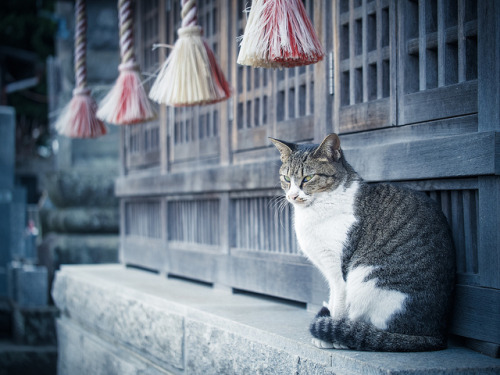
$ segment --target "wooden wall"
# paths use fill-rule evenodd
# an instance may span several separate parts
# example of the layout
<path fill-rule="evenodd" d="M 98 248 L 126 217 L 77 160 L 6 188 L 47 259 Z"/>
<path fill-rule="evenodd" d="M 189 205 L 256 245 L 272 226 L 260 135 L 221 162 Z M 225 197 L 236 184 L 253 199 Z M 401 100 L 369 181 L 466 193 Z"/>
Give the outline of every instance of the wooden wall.
<path fill-rule="evenodd" d="M 121 200 L 121 250 L 124 263 L 215 284 L 286 298 L 318 306 L 328 296 L 323 279 L 301 254 L 293 233 L 290 207 L 281 205 L 278 173 L 279 157 L 267 137 L 303 142 L 319 142 L 328 132 L 339 132 L 347 158 L 366 180 L 399 182 L 424 191 L 439 202 L 450 223 L 457 249 L 457 293 L 453 333 L 492 343 L 500 344 L 500 207 L 499 150 L 500 4 L 493 0 L 372 0 L 304 1 L 327 53 L 323 62 L 311 66 L 280 70 L 255 69 L 237 65 L 238 37 L 245 29 L 244 1 L 215 0 L 198 3 L 198 20 L 234 89 L 230 101 L 211 106 L 191 108 L 160 108 L 160 120 L 122 129 L 122 175 L 116 182 L 116 192 Z M 180 22 L 179 1 L 137 1 L 137 36 L 142 69 L 153 75 L 169 51 L 163 49 L 151 51 L 151 43 L 174 43 Z"/>

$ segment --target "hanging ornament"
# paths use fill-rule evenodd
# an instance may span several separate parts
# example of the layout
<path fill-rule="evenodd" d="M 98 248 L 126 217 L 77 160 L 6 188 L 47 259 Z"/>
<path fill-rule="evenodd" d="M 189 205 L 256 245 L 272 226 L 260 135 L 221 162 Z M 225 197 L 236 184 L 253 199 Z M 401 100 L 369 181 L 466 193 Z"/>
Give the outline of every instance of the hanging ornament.
<path fill-rule="evenodd" d="M 214 54 L 202 36 L 202 28 L 197 25 L 197 9 L 195 0 L 181 0 L 181 10 L 182 24 L 178 32 L 178 38 L 173 49 L 161 69 L 149 93 L 149 97 L 158 103 L 173 106 L 189 106 L 211 104 L 228 99 L 231 94 L 230 88 Z"/>
<path fill-rule="evenodd" d="M 323 49 L 301 0 L 254 0 L 250 10 L 244 34 L 241 40 L 240 49 L 237 60 L 238 64 L 256 67 L 275 68 L 292 67 L 313 64 L 323 59 L 324 55 Z"/>
<path fill-rule="evenodd" d="M 119 75 L 113 87 L 101 102 L 97 115 L 101 119 L 107 122 L 117 125 L 126 125 L 144 122 L 154 119 L 156 115 L 144 89 L 139 71 L 139 66 L 136 60 L 134 52 L 133 18 L 131 0 L 118 0 L 121 62 L 119 66 Z"/>
<path fill-rule="evenodd" d="M 86 56 L 86 38 L 87 22 L 86 5 L 84 0 L 77 0 L 75 6 L 75 51 L 74 64 L 76 87 L 73 91 L 73 97 L 66 107 L 64 108 L 55 124 L 55 127 L 58 133 L 72 138 L 94 138 L 106 134 L 107 130 L 104 124 L 96 117 L 97 105 L 95 101 L 90 94 L 91 92 L 87 85 Z"/>

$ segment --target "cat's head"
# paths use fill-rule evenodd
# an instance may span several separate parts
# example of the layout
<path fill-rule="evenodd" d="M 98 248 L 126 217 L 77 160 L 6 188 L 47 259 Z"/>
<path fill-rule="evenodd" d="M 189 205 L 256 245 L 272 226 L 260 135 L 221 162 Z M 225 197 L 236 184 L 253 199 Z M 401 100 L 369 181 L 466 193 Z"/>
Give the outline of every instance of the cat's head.
<path fill-rule="evenodd" d="M 286 199 L 291 203 L 298 206 L 308 206 L 313 203 L 320 193 L 332 191 L 345 182 L 350 172 L 348 169 L 347 164 L 343 162 L 343 155 L 340 145 L 340 138 L 335 134 L 329 134 L 320 145 L 310 144 L 295 144 L 271 138 L 270 139 L 278 149 L 280 151 L 282 164 L 280 171 L 280 177 L 281 185 L 286 195 Z"/>

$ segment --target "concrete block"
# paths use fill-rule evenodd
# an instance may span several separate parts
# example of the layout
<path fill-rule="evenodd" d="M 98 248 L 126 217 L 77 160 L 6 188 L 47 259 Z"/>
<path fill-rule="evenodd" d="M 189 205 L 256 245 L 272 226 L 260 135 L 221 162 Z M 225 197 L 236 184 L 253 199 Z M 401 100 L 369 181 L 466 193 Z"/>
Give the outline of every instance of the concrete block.
<path fill-rule="evenodd" d="M 151 365 L 147 367 L 177 374 L 250 374 L 344 375 L 367 374 L 429 375 L 478 374 L 492 375 L 500 373 L 500 362 L 462 347 L 451 347 L 444 351 L 421 353 L 382 353 L 345 350 L 323 350 L 313 347 L 307 327 L 314 313 L 292 306 L 274 301 L 230 293 L 180 280 L 170 279 L 143 271 L 125 268 L 121 265 L 65 266 L 57 275 L 53 290 L 54 301 L 62 312 L 61 322 L 78 330 L 79 334 L 61 339 L 65 331 L 59 332 L 60 346 L 60 374 L 70 373 L 66 369 L 82 367 L 83 371 L 71 374 L 131 372 L 129 357 Z M 136 367 L 136 373 L 141 373 L 140 367 Z"/>
<path fill-rule="evenodd" d="M 91 332 L 84 330 L 67 319 L 58 319 L 57 326 L 59 348 L 58 375 L 85 375 L 89 374 L 96 375 L 172 375 L 169 371 L 160 369 L 141 359 L 140 356 L 133 355 L 126 349 L 116 344 L 111 344 L 101 339 L 96 335 Z"/>
<path fill-rule="evenodd" d="M 52 232 L 65 233 L 113 233 L 117 234 L 119 231 L 119 215 L 117 207 L 102 208 L 82 207 L 71 208 L 52 210 L 45 210 L 41 212 L 42 224 L 44 233 Z"/>
<path fill-rule="evenodd" d="M 186 324 L 186 354 L 187 360 L 186 373 L 210 375 L 208 374 L 294 374 L 300 357 L 239 335 L 238 332 L 232 332 L 199 322 L 188 320 Z"/>
<path fill-rule="evenodd" d="M 85 207 L 118 207 L 118 201 L 114 194 L 114 181 L 117 174 L 110 173 L 109 170 L 92 170 L 88 172 L 84 172 L 75 170 L 68 170 L 55 172 L 47 176 L 46 184 L 49 197 L 56 207 L 76 207 L 80 206 Z"/>
<path fill-rule="evenodd" d="M 70 278 L 58 275 L 54 284 L 52 295 L 56 304 L 62 311 L 67 313 L 74 319 L 95 330 L 111 336 L 116 340 L 141 351 L 144 356 L 156 362 L 167 363 L 179 369 L 183 368 L 184 320 L 182 316 L 176 313 L 172 313 L 169 305 L 147 298 L 143 299 L 136 295 L 122 291 L 115 286 L 104 283 L 83 285 Z"/>
<path fill-rule="evenodd" d="M 12 314 L 12 328 L 14 342 L 19 345 L 51 345 L 55 346 L 57 342 L 56 338 L 55 319 L 58 315 L 58 309 L 53 306 L 40 307 L 36 308 L 22 308 L 13 303 Z"/>
<path fill-rule="evenodd" d="M 0 341 L 0 375 L 52 375 L 56 374 L 57 360 L 58 355 L 56 346 L 24 346 L 16 345 L 7 341 Z"/>

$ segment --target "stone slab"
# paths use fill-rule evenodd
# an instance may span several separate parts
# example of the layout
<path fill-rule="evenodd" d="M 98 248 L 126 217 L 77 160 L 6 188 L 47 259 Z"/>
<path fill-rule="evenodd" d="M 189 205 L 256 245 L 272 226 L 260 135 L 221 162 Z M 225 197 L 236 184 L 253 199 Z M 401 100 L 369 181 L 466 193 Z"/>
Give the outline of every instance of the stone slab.
<path fill-rule="evenodd" d="M 317 349 L 311 343 L 307 326 L 315 313 L 291 305 L 247 295 L 235 294 L 222 290 L 133 269 L 128 269 L 121 265 L 94 265 L 90 266 L 65 266 L 58 272 L 53 289 L 53 297 L 63 316 L 74 325 L 106 342 L 117 342 L 138 356 L 165 370 L 181 374 L 239 374 L 243 373 L 280 374 L 427 374 L 499 374 L 500 361 L 460 347 L 451 347 L 445 351 L 424 353 L 376 353 Z M 61 360 L 68 354 L 60 352 Z"/>
<path fill-rule="evenodd" d="M 93 170 L 85 172 L 80 170 L 73 169 L 65 171 L 58 171 L 48 175 L 46 181 L 48 194 L 53 204 L 57 207 L 85 207 L 117 207 L 118 202 L 114 194 L 114 181 L 116 177 L 116 173 L 112 173 L 108 170 Z"/>
<path fill-rule="evenodd" d="M 57 363 L 57 357 L 58 355 L 56 346 L 32 346 L 16 345 L 8 341 L 0 341 L 0 375 L 56 375 Z"/>
<path fill-rule="evenodd" d="M 44 233 L 52 232 L 67 233 L 113 233 L 117 234 L 119 231 L 119 218 L 118 207 L 106 207 L 102 208 L 82 207 L 73 207 L 64 209 L 44 210 L 40 212 L 42 223 Z"/>
<path fill-rule="evenodd" d="M 59 319 L 57 325 L 59 348 L 59 359 L 57 369 L 57 375 L 137 375 L 173 375 L 172 373 L 153 365 L 146 360 L 143 360 L 132 352 L 116 343 L 111 343 L 101 339 L 96 335 L 91 332 L 84 330 L 67 319 Z"/>
<path fill-rule="evenodd" d="M 58 311 L 56 307 L 52 306 L 29 308 L 23 308 L 13 303 L 12 312 L 12 331 L 14 342 L 18 345 L 51 345 L 56 346 L 57 342 L 56 337 L 55 320 L 58 315 Z"/>

